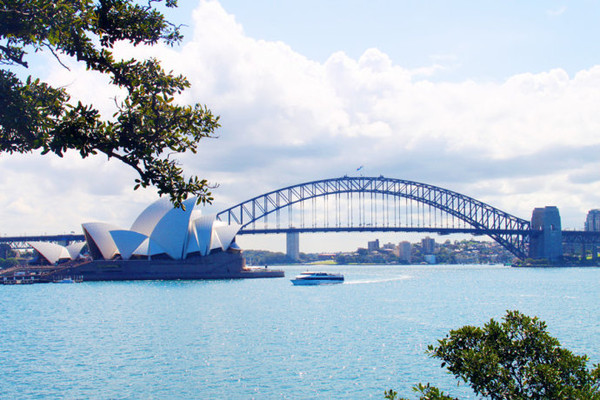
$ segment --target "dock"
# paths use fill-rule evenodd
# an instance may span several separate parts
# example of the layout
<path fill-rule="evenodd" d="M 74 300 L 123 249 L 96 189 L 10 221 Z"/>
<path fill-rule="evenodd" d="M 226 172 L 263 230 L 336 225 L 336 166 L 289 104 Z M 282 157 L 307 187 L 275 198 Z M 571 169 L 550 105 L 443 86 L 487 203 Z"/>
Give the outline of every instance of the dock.
<path fill-rule="evenodd" d="M 83 281 L 83 276 L 73 276 L 64 274 L 65 270 L 88 263 L 89 261 L 80 262 L 80 263 L 56 266 L 28 265 L 23 265 L 11 267 L 6 269 L 0 270 L 0 284 L 5 285 L 38 284 L 36 283 L 50 283 L 62 281 L 66 279 L 70 279 L 74 282 L 79 282 Z"/>

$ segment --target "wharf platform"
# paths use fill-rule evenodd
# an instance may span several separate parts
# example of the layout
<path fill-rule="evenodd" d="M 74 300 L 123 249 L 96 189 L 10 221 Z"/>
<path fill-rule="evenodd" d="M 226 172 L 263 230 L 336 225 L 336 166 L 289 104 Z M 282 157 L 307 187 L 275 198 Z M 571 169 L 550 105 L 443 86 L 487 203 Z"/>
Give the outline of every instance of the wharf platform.
<path fill-rule="evenodd" d="M 25 284 L 46 283 L 55 282 L 67 278 L 69 278 L 79 282 L 82 281 L 83 277 L 77 276 L 73 276 L 63 273 L 71 268 L 78 267 L 92 261 L 86 261 L 73 264 L 53 266 L 43 265 L 22 265 L 0 270 L 0 284 L 5 285 Z"/>

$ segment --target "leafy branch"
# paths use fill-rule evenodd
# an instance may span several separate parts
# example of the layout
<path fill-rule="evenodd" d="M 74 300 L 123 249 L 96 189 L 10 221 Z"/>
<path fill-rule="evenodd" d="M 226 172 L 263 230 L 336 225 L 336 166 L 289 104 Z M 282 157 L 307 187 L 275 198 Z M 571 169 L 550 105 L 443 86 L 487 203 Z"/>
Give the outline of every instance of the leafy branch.
<path fill-rule="evenodd" d="M 161 41 L 171 45 L 179 43 L 182 38 L 178 27 L 168 21 L 153 6 L 161 0 L 150 0 L 144 5 L 128 0 L 101 0 L 97 2 L 89 0 L 18 0 L 0 1 L 0 64 L 5 66 L 0 72 L 0 152 L 23 153 L 41 149 L 43 154 L 51 152 L 61 156 L 68 150 L 77 150 L 83 158 L 99 153 L 118 160 L 133 168 L 139 175 L 133 188 L 155 186 L 160 195 L 168 195 L 177 207 L 189 196 L 198 196 L 198 202 L 204 203 L 213 201 L 209 188 L 213 187 L 205 180 L 194 176 L 186 178 L 176 160 L 169 158 L 173 153 L 196 152 L 201 138 L 213 137 L 220 121 L 207 107 L 199 104 L 182 106 L 174 104 L 174 98 L 191 86 L 187 78 L 163 71 L 157 59 L 115 61 L 112 51 L 114 44 L 124 41 L 134 45 L 153 45 Z M 36 78 L 30 77 L 23 83 L 10 68 L 30 66 L 25 58 L 30 50 L 37 52 L 47 50 L 64 66 L 60 56 L 72 57 L 85 64 L 88 69 L 109 75 L 111 84 L 128 92 L 111 120 L 103 119 L 90 98 L 87 105 L 80 101 L 73 105 L 65 88 L 54 88 Z M 166 7 L 176 7 L 177 1 L 166 0 Z"/>

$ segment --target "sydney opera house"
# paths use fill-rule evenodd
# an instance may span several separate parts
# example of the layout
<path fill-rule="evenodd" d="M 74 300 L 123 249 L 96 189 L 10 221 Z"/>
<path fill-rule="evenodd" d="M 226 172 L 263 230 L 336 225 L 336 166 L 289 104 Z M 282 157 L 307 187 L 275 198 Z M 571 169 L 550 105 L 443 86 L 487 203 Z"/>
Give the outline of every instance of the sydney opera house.
<path fill-rule="evenodd" d="M 128 231 L 111 224 L 95 222 L 81 224 L 87 241 L 66 246 L 43 242 L 34 242 L 29 244 L 40 254 L 40 259 L 49 264 L 60 266 L 61 275 L 77 275 L 88 281 L 95 280 L 186 279 L 220 279 L 270 277 L 282 277 L 284 272 L 265 269 L 254 269 L 246 268 L 242 252 L 235 242 L 235 237 L 242 225 L 230 225 L 216 219 L 211 215 L 203 215 L 200 209 L 195 208 L 196 198 L 189 199 L 184 202 L 184 208 L 174 208 L 167 198 L 163 198 L 150 205 L 137 218 Z M 82 249 L 86 249 L 86 255 L 81 254 Z"/>

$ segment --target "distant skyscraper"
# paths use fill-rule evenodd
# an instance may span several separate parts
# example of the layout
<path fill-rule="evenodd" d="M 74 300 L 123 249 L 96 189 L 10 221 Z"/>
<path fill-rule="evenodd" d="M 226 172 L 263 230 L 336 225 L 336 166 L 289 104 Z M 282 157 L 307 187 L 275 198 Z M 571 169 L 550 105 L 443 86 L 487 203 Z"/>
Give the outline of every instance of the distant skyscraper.
<path fill-rule="evenodd" d="M 379 241 L 377 238 L 376 240 L 368 242 L 368 251 L 370 252 L 379 250 L 380 246 Z"/>
<path fill-rule="evenodd" d="M 423 254 L 434 254 L 435 250 L 435 239 L 428 237 L 427 237 L 421 240 Z"/>
<path fill-rule="evenodd" d="M 593 231 L 597 232 L 600 231 L 600 210 L 598 209 L 593 209 L 588 212 L 585 224 L 584 230 L 587 231 Z"/>
<path fill-rule="evenodd" d="M 411 259 L 412 247 L 411 243 L 407 241 L 404 241 L 399 243 L 398 248 L 398 255 L 399 259 L 404 261 L 411 262 Z"/>

